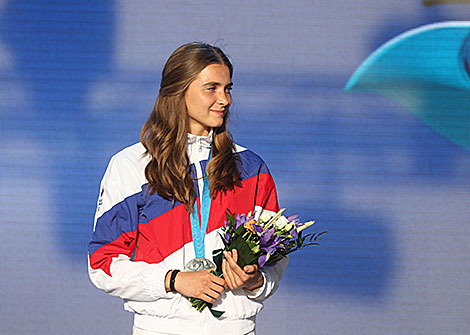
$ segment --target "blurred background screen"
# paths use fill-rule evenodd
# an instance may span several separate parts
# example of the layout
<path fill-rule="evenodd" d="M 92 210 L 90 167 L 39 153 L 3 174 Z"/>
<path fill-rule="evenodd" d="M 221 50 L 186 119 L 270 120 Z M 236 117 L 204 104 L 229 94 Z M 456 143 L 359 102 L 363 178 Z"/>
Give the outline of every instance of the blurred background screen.
<path fill-rule="evenodd" d="M 391 334 L 469 334 L 470 284 L 469 239 L 470 195 L 470 151 L 446 138 L 398 103 L 375 93 L 346 94 L 343 89 L 352 73 L 376 48 L 401 33 L 431 23 L 470 18 L 470 4 L 423 5 L 419 0 L 297 1 L 155 1 L 145 0 L 123 1 L 0 0 L 0 233 L 0 334 L 131 334 L 132 315 L 122 310 L 122 301 L 94 288 L 87 275 L 87 244 L 91 235 L 99 184 L 111 155 L 138 141 L 140 128 L 152 109 L 158 91 L 161 72 L 168 55 L 181 44 L 197 40 L 222 46 L 235 65 L 231 131 L 236 142 L 255 151 L 266 161 L 276 181 L 280 205 L 304 219 L 316 219 L 315 231 L 329 230 L 320 245 L 293 255 L 279 291 L 270 299 L 257 319 L 258 334 Z"/>

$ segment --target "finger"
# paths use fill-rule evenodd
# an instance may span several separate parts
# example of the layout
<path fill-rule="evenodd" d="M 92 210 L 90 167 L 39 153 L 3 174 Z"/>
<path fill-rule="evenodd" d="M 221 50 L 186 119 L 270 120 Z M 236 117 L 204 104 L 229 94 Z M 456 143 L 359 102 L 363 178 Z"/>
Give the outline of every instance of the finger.
<path fill-rule="evenodd" d="M 225 258 L 230 266 L 232 267 L 239 266 L 237 265 L 237 261 L 234 257 L 234 253 L 228 251 L 224 251 Z M 237 254 L 235 257 L 239 258 L 238 257 Z"/>
<path fill-rule="evenodd" d="M 216 300 L 220 297 L 221 292 L 220 292 L 216 290 L 220 290 L 220 286 L 217 286 L 217 289 L 213 289 L 208 287 L 205 292 L 205 294 Z M 222 290 L 223 292 L 223 287 Z"/>
<path fill-rule="evenodd" d="M 234 290 L 236 288 L 234 274 L 229 265 L 227 260 L 225 258 L 223 261 L 223 267 L 224 277 L 226 278 L 227 286 L 228 286 L 230 290 Z"/>
<path fill-rule="evenodd" d="M 258 271 L 258 267 L 255 263 L 254 265 L 248 265 L 243 268 L 244 271 L 248 274 L 252 274 L 257 272 Z"/>
<path fill-rule="evenodd" d="M 220 296 L 220 292 L 216 291 L 220 290 L 220 286 L 209 282 L 206 286 L 203 282 L 203 284 L 200 289 L 199 293 L 196 296 L 196 297 L 208 302 L 212 303 L 216 301 Z M 222 290 L 223 292 L 223 288 L 222 286 Z"/>
<path fill-rule="evenodd" d="M 227 261 L 226 259 L 223 259 L 222 264 L 222 268 L 224 279 L 225 277 L 227 287 L 232 290 L 233 288 L 232 276 L 233 276 L 229 271 Z"/>
<path fill-rule="evenodd" d="M 224 286 L 225 288 L 229 288 L 229 280 L 230 280 L 227 273 L 226 268 L 226 263 L 225 265 L 226 260 L 224 259 L 223 258 L 221 266 L 222 274 L 223 279 L 224 277 L 225 282 Z"/>
<path fill-rule="evenodd" d="M 223 287 L 225 286 L 225 282 L 224 278 L 218 277 L 218 276 L 211 273 L 210 276 L 210 281 L 215 284 L 219 286 Z"/>
<path fill-rule="evenodd" d="M 234 273 L 235 274 L 244 281 L 243 277 L 244 278 L 246 277 L 246 273 L 238 265 L 234 258 L 229 255 L 228 254 L 226 258 L 231 269 Z M 235 252 L 235 249 L 234 250 Z"/>
<path fill-rule="evenodd" d="M 217 299 L 219 297 L 215 298 L 208 294 L 205 293 L 203 294 L 199 297 L 197 297 L 209 303 L 214 303 Z"/>
<path fill-rule="evenodd" d="M 232 257 L 234 260 L 236 264 L 238 261 L 238 253 L 237 249 L 233 249 L 232 252 Z"/>
<path fill-rule="evenodd" d="M 214 291 L 218 293 L 218 294 L 222 293 L 225 289 L 225 280 L 222 279 L 222 285 L 218 283 L 213 282 L 209 283 L 208 288 L 209 288 Z M 221 278 L 216 277 L 219 279 Z"/>
<path fill-rule="evenodd" d="M 227 267 L 229 272 L 233 276 L 231 277 L 232 285 L 232 289 L 241 287 L 246 281 L 250 279 L 250 276 L 248 275 L 242 270 L 238 267 L 236 268 L 241 272 L 239 273 L 238 273 L 231 267 L 229 263 L 227 263 Z"/>

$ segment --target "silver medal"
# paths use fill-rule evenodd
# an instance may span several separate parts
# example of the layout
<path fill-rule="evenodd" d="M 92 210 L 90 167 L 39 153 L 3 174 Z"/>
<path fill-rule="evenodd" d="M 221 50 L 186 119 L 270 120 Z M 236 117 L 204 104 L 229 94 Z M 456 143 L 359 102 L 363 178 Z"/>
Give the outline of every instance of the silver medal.
<path fill-rule="evenodd" d="M 202 257 L 198 257 L 198 258 L 193 259 L 186 264 L 183 271 L 186 272 L 191 272 L 205 270 L 212 269 L 216 268 L 216 265 L 210 260 Z"/>

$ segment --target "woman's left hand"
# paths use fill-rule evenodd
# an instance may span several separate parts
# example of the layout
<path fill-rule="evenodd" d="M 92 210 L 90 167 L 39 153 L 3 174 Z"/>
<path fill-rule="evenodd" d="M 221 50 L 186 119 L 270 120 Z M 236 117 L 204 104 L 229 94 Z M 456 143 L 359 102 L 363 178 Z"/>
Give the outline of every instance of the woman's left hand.
<path fill-rule="evenodd" d="M 233 251 L 224 251 L 225 260 L 223 260 L 222 267 L 223 275 L 227 285 L 230 290 L 233 290 L 240 287 L 251 291 L 260 287 L 264 284 L 264 278 L 262 274 L 258 270 L 258 265 L 246 265 L 243 269 L 239 267 L 237 263 L 238 257 L 238 253 L 236 249 L 231 250 Z"/>

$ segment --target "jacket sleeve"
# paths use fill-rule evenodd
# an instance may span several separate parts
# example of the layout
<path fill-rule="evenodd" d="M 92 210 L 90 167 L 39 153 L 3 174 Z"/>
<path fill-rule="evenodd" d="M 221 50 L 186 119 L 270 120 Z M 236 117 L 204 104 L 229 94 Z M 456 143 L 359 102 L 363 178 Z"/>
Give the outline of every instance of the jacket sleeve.
<path fill-rule="evenodd" d="M 96 287 L 112 295 L 125 299 L 137 301 L 152 301 L 162 298 L 171 298 L 174 293 L 167 293 L 164 286 L 164 279 L 168 269 L 163 268 L 162 264 L 150 264 L 142 261 L 133 262 L 131 258 L 136 244 L 139 208 L 142 204 L 142 186 L 145 182 L 142 171 L 128 158 L 114 156 L 110 162 L 101 183 L 100 193 L 95 218 L 94 229 L 88 250 L 88 267 L 90 279 Z"/>
<path fill-rule="evenodd" d="M 277 194 L 274 181 L 265 163 L 263 161 L 258 178 L 257 193 L 256 195 L 254 213 L 255 218 L 258 219 L 263 211 L 267 211 L 272 214 L 279 212 L 279 207 L 277 199 Z M 278 287 L 288 263 L 288 257 L 285 257 L 276 264 L 272 266 L 267 266 L 260 269 L 260 271 L 264 278 L 264 284 L 259 288 L 252 291 L 246 291 L 248 297 L 260 302 L 264 301 L 276 291 Z"/>

